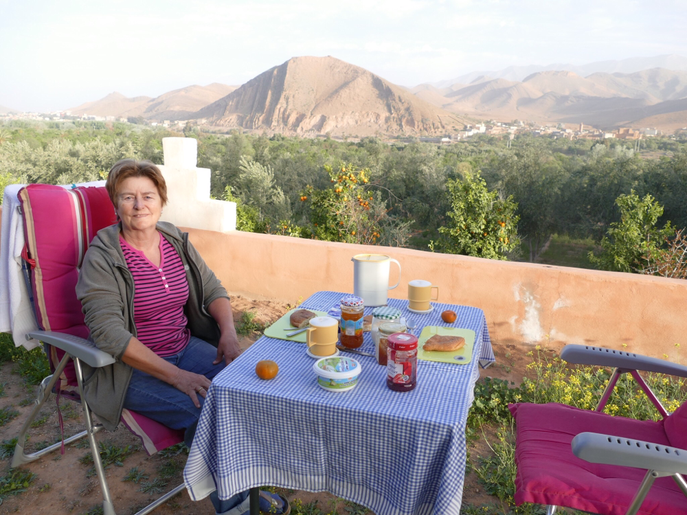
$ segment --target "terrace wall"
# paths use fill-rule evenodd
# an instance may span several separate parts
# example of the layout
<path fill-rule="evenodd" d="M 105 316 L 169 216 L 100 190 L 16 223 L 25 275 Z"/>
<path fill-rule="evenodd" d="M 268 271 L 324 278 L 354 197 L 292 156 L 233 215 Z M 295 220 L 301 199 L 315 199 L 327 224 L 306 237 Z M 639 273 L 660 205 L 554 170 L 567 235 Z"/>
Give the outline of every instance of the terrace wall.
<path fill-rule="evenodd" d="M 401 285 L 388 293 L 391 298 L 406 298 L 408 281 L 415 279 L 429 280 L 440 288 L 439 297 L 442 302 L 475 306 L 484 310 L 494 344 L 524 344 L 523 353 L 536 344 L 557 348 L 569 343 L 588 344 L 623 349 L 653 356 L 679 360 L 680 345 L 687 350 L 687 319 L 682 312 L 687 304 L 687 281 L 629 274 L 524 263 L 498 261 L 405 249 L 333 243 L 235 231 L 225 233 L 188 229 L 192 241 L 230 292 L 257 298 L 276 299 L 295 303 L 319 290 L 353 292 L 353 256 L 360 253 L 382 253 L 397 259 L 402 265 Z M 391 265 L 391 285 L 396 282 L 396 267 Z"/>

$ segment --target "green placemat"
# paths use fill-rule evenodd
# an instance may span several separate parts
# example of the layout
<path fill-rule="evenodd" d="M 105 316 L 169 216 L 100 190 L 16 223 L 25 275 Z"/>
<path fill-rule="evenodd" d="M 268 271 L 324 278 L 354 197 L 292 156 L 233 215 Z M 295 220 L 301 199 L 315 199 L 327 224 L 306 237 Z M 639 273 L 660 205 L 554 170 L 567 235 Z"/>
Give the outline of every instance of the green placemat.
<path fill-rule="evenodd" d="M 283 329 L 291 328 L 294 331 L 298 329 L 292 326 L 290 322 L 290 315 L 299 308 L 296 308 L 289 311 L 273 324 L 264 330 L 264 335 L 272 338 L 298 342 L 302 343 L 306 343 L 306 332 L 303 332 L 291 337 L 285 336 L 290 332 Z M 315 313 L 319 316 L 328 316 L 326 312 L 314 310 L 308 310 Z"/>
<path fill-rule="evenodd" d="M 442 362 L 454 364 L 466 364 L 471 363 L 475 339 L 475 331 L 468 329 L 454 328 L 450 327 L 428 326 L 423 329 L 418 341 L 418 359 L 428 361 Z M 427 340 L 435 334 L 460 336 L 465 339 L 465 346 L 461 349 L 449 352 L 425 351 L 422 347 Z"/>

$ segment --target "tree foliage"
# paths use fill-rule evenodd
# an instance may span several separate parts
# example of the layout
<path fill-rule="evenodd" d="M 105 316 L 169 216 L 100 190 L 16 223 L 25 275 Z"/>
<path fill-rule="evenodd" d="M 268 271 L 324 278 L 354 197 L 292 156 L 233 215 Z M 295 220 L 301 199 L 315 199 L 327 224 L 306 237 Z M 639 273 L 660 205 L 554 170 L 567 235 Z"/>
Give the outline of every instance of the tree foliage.
<path fill-rule="evenodd" d="M 662 253 L 661 247 L 667 238 L 674 234 L 675 230 L 668 221 L 662 229 L 657 228 L 657 223 L 663 212 L 663 208 L 649 193 L 642 199 L 633 191 L 628 195 L 620 195 L 616 201 L 621 213 L 621 222 L 612 223 L 605 236 L 601 241 L 602 252 L 597 255 L 590 253 L 590 261 L 600 268 L 606 270 L 625 272 L 640 272 L 646 264 L 646 256 L 656 256 Z"/>
<path fill-rule="evenodd" d="M 463 180 L 449 180 L 448 186 L 451 203 L 451 211 L 447 214 L 451 222 L 438 230 L 443 237 L 430 245 L 430 249 L 456 254 L 461 254 L 492 259 L 506 259 L 507 253 L 512 252 L 520 242 L 517 233 L 518 214 L 516 216 L 517 205 L 510 196 L 502 200 L 496 191 L 489 191 L 479 172 L 474 174 L 467 172 Z"/>
<path fill-rule="evenodd" d="M 360 170 L 351 164 L 341 164 L 337 170 L 326 164 L 325 169 L 330 178 L 330 187 L 323 189 L 317 189 L 308 184 L 299 201 L 309 203 L 311 212 L 311 236 L 316 239 L 349 243 L 372 244 L 380 244 L 403 246 L 407 243 L 409 222 L 400 222 L 389 214 L 379 192 L 370 191 L 369 182 L 369 169 Z"/>

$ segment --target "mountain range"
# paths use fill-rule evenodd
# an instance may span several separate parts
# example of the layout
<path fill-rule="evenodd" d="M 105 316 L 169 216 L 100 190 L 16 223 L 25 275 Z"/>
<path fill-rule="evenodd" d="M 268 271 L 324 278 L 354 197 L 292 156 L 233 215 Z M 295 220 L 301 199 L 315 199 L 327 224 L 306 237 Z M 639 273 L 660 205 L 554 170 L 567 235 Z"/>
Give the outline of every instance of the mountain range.
<path fill-rule="evenodd" d="M 197 120 L 201 123 L 222 127 L 290 134 L 372 135 L 377 134 L 437 134 L 453 132 L 461 128 L 465 122 L 488 119 L 507 121 L 517 119 L 542 123 L 582 123 L 604 129 L 626 126 L 637 127 L 655 127 L 669 132 L 687 125 L 687 59 L 679 56 L 661 56 L 654 58 L 639 58 L 620 61 L 606 61 L 580 66 L 569 66 L 575 70 L 539 70 L 535 67 L 511 67 L 500 71 L 468 74 L 449 81 L 406 88 L 395 85 L 362 68 L 331 57 L 296 57 L 266 71 L 239 87 L 216 84 L 179 89 L 154 98 L 142 97 L 128 98 L 115 92 L 96 102 L 90 102 L 71 109 L 72 114 L 126 117 L 142 117 L 149 120 Z M 635 69 L 653 65 L 650 69 Z"/>
<path fill-rule="evenodd" d="M 188 119 L 200 109 L 234 91 L 238 87 L 214 83 L 207 86 L 193 85 L 185 88 L 174 90 L 154 98 L 143 96 L 128 98 L 121 94 L 116 92 L 110 94 L 98 101 L 85 103 L 70 110 L 73 115 L 80 115 L 89 114 L 99 116 L 132 117 L 140 117 L 156 120 L 173 120 Z"/>
<path fill-rule="evenodd" d="M 660 126 L 662 130 L 671 131 L 687 125 L 687 71 L 673 71 L 660 68 L 656 68 L 633 73 L 595 73 L 582 77 L 571 71 L 547 71 L 534 73 L 519 81 L 482 76 L 476 77 L 469 85 L 455 84 L 441 88 L 426 83 L 410 90 L 421 98 L 445 110 L 481 119 L 488 118 L 503 120 L 521 119 L 544 122 L 583 123 L 601 128 Z"/>

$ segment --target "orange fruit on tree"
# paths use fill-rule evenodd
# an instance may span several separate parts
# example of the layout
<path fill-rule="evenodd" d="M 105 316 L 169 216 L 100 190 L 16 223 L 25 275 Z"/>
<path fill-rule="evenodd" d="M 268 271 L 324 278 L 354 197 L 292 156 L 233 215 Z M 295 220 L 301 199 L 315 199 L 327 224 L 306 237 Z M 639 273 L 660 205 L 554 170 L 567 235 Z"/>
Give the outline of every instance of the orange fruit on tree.
<path fill-rule="evenodd" d="M 257 363 L 255 369 L 257 376 L 264 380 L 268 380 L 273 379 L 277 375 L 279 368 L 277 363 L 271 360 L 262 360 Z"/>
<path fill-rule="evenodd" d="M 456 320 L 457 316 L 455 312 L 450 310 L 445 310 L 447 311 L 442 312 L 441 317 L 444 322 L 449 323 L 454 323 Z"/>

